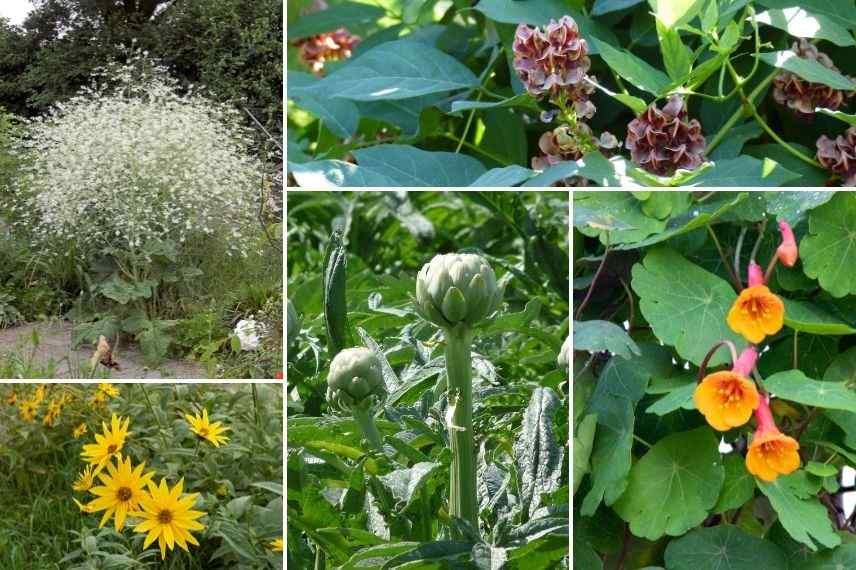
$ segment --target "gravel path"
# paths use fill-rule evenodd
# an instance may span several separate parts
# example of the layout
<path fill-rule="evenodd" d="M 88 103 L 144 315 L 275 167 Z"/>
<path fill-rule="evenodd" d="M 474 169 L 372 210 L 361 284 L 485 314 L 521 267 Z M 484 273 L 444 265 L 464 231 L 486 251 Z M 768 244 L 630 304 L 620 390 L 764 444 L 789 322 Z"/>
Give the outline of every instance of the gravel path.
<path fill-rule="evenodd" d="M 39 363 L 45 364 L 53 361 L 56 365 L 58 379 L 80 378 L 79 370 L 86 370 L 94 349 L 87 346 L 72 350 L 71 340 L 73 325 L 65 320 L 57 322 L 27 324 L 7 329 L 0 329 L 0 354 L 15 353 L 27 359 L 32 349 L 30 339 L 34 330 L 38 332 L 40 344 L 35 353 L 35 360 Z M 168 360 L 155 370 L 144 366 L 141 352 L 134 346 L 121 346 L 113 358 L 120 364 L 121 370 L 112 370 L 109 377 L 115 379 L 195 379 L 208 377 L 205 367 L 195 362 Z M 103 366 L 98 369 L 104 371 Z"/>

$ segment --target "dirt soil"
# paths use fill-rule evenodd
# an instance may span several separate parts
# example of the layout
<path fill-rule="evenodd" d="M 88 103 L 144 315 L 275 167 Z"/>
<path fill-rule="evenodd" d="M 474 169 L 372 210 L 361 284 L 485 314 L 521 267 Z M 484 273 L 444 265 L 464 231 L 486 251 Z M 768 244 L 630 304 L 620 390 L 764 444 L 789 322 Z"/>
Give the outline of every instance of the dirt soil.
<path fill-rule="evenodd" d="M 79 370 L 88 370 L 90 360 L 94 349 L 84 345 L 77 349 L 72 349 L 72 323 L 65 321 L 27 324 L 7 329 L 0 329 L 0 353 L 15 352 L 26 358 L 32 349 L 29 339 L 35 329 L 39 334 L 40 344 L 35 354 L 36 363 L 44 363 L 55 362 L 58 378 L 62 379 L 79 377 Z M 143 364 L 142 354 L 134 345 L 119 347 L 118 353 L 114 354 L 114 359 L 120 366 L 119 370 L 111 369 L 109 377 L 115 379 L 203 379 L 208 377 L 205 367 L 197 363 L 185 361 L 168 360 L 156 369 L 149 368 Z M 98 376 L 102 376 L 105 369 L 100 366 Z"/>

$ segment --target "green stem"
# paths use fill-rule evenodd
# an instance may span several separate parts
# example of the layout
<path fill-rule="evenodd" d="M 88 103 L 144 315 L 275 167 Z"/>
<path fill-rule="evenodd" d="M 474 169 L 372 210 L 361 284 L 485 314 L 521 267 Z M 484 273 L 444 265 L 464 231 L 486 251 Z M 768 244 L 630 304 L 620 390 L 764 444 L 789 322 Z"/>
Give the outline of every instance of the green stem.
<path fill-rule="evenodd" d="M 166 436 L 165 430 L 160 418 L 155 411 L 150 399 L 145 384 L 140 385 L 150 413 L 154 416 L 159 428 L 159 432 L 165 449 L 169 448 L 169 445 L 167 441 Z"/>
<path fill-rule="evenodd" d="M 735 124 L 743 115 L 744 107 L 741 105 L 732 115 L 720 129 L 708 145 L 706 151 L 708 155 L 723 141 Z M 757 96 L 771 83 L 780 71 L 776 69 L 765 77 L 753 91 L 746 98 L 746 102 L 752 103 Z"/>
<path fill-rule="evenodd" d="M 377 428 L 372 414 L 370 410 L 355 409 L 351 412 L 363 435 L 369 442 L 374 450 L 380 451 L 382 448 L 382 442 L 380 434 Z"/>
<path fill-rule="evenodd" d="M 326 559 L 324 551 L 322 550 L 320 546 L 316 544 L 316 553 L 314 566 L 314 570 L 326 570 Z"/>
<path fill-rule="evenodd" d="M 472 332 L 468 327 L 460 326 L 444 330 L 447 342 L 446 355 L 446 369 L 448 381 L 448 399 L 447 426 L 452 454 L 451 466 L 449 511 L 451 516 L 467 520 L 478 530 L 474 452 L 474 440 L 472 420 L 472 401 L 471 352 Z"/>

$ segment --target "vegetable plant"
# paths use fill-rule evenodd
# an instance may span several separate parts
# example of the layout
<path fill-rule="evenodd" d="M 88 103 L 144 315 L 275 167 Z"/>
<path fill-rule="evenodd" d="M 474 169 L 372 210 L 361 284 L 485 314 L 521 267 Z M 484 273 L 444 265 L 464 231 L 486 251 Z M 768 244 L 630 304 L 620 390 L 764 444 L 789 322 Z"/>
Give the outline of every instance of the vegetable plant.
<path fill-rule="evenodd" d="M 294 192 L 288 194 L 288 289 L 295 332 L 287 352 L 288 428 L 287 565 L 308 568 L 369 568 L 442 567 L 569 568 L 569 496 L 567 371 L 556 366 L 568 329 L 567 193 L 535 192 L 520 196 L 507 193 L 367 192 L 354 193 Z"/>
<path fill-rule="evenodd" d="M 856 177 L 852 159 L 856 142 L 856 117 L 853 113 L 856 6 L 852 0 L 836 2 L 779 0 L 480 0 L 474 3 L 388 0 L 373 4 L 345 0 L 323 3 L 295 0 L 289 2 L 287 99 L 290 183 L 300 186 L 626 186 L 726 186 L 733 187 L 854 185 Z"/>
<path fill-rule="evenodd" d="M 574 440 L 574 567 L 579 569 L 850 568 L 856 563 L 853 469 L 856 464 L 856 367 L 856 276 L 845 269 L 855 261 L 856 195 L 836 191 L 748 192 L 586 192 L 575 192 L 573 267 L 575 289 L 573 334 Z"/>

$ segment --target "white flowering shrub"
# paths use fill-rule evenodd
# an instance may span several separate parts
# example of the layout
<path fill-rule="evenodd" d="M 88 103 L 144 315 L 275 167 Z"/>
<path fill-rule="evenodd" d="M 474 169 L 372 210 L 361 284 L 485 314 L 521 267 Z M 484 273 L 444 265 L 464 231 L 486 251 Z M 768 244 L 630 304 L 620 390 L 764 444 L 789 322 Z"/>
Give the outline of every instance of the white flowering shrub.
<path fill-rule="evenodd" d="M 96 83 L 69 101 L 56 106 L 49 114 L 31 122 L 20 151 L 32 158 L 15 187 L 19 209 L 35 239 L 67 249 L 70 241 L 81 255 L 109 251 L 138 256 L 160 242 L 173 242 L 179 251 L 190 240 L 215 236 L 226 241 L 228 253 L 242 253 L 246 251 L 249 226 L 255 223 L 263 167 L 250 151 L 251 140 L 236 110 L 211 101 L 193 92 L 181 93 L 163 69 L 155 66 L 142 54 L 123 65 L 97 77 Z"/>

